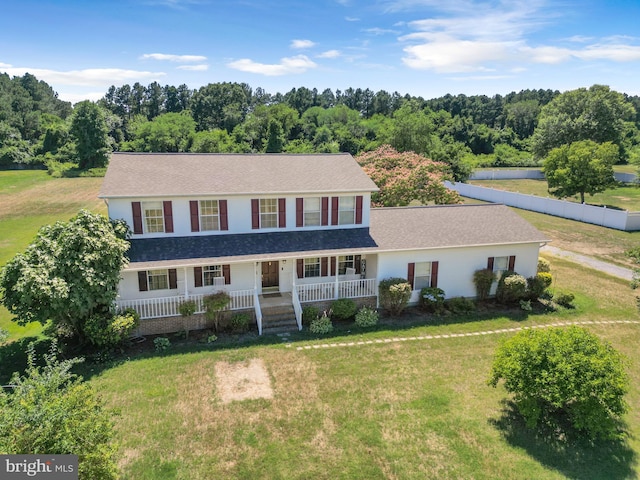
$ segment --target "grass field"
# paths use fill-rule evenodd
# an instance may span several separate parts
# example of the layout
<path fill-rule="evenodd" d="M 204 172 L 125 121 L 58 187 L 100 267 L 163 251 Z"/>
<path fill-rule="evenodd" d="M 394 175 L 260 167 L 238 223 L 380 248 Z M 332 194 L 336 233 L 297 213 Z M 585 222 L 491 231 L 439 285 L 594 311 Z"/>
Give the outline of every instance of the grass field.
<path fill-rule="evenodd" d="M 585 194 L 585 203 L 598 206 L 606 206 L 610 208 L 615 208 L 632 211 L 640 211 L 640 188 L 634 185 L 623 185 L 614 189 L 610 189 L 592 196 Z M 470 184 L 533 195 L 554 198 L 548 193 L 546 180 L 526 179 L 512 179 L 510 180 L 475 180 L 469 181 Z M 570 201 L 579 202 L 579 195 L 564 199 Z"/>
<path fill-rule="evenodd" d="M 575 438 L 548 437 L 525 429 L 506 402 L 503 388 L 492 389 L 486 385 L 493 354 L 500 340 L 511 333 L 299 350 L 303 345 L 446 334 L 548 324 L 560 321 L 637 319 L 632 293 L 624 283 L 552 257 L 556 288 L 577 293 L 577 310 L 570 312 L 513 318 L 499 316 L 478 321 L 449 318 L 447 324 L 366 333 L 354 328 L 350 335 L 315 341 L 294 335 L 291 346 L 279 344 L 226 349 L 204 346 L 178 347 L 166 355 L 135 358 L 103 371 L 86 372 L 107 403 L 120 411 L 116 425 L 120 445 L 120 465 L 125 479 L 308 479 L 426 479 L 551 479 L 574 478 L 605 479 L 637 477 L 640 445 L 640 361 L 637 354 L 640 324 L 593 325 L 587 328 L 607 340 L 628 356 L 633 388 L 627 398 L 632 410 L 625 418 L 627 435 L 621 441 L 589 443 Z M 222 362 L 242 364 L 257 359 L 265 363 L 274 397 L 223 403 L 215 369 Z"/>

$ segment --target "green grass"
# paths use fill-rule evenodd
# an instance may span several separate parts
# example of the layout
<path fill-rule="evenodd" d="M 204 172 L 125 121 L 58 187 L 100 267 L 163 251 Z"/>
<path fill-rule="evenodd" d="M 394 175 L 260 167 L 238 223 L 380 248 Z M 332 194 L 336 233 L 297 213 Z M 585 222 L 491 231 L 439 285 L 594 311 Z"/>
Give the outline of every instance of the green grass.
<path fill-rule="evenodd" d="M 43 170 L 26 170 L 24 171 L 0 171 L 0 267 L 28 246 L 42 226 L 71 218 L 83 207 L 106 215 L 106 208 L 103 202 L 96 198 L 102 178 L 77 178 L 53 179 Z M 39 335 L 42 329 L 39 324 L 32 324 L 22 327 L 11 321 L 11 315 L 4 307 L 0 305 L 0 327 L 10 332 L 10 340 L 16 340 L 23 337 Z"/>
<path fill-rule="evenodd" d="M 351 334 L 316 340 L 294 335 L 293 345 L 258 345 L 232 349 L 207 346 L 175 347 L 166 355 L 133 358 L 106 370 L 87 371 L 91 383 L 111 407 L 119 409 L 116 426 L 123 479 L 296 478 L 386 479 L 461 478 L 490 479 L 635 478 L 640 447 L 640 360 L 637 354 L 640 325 L 595 325 L 587 327 L 628 356 L 632 388 L 628 398 L 632 411 L 625 417 L 627 436 L 621 441 L 588 443 L 572 437 L 554 439 L 526 429 L 507 403 L 503 386 L 494 389 L 486 385 L 493 355 L 500 340 L 512 333 L 299 350 L 295 347 L 313 344 L 445 334 L 547 324 L 559 321 L 638 319 L 632 293 L 624 282 L 551 257 L 555 281 L 553 289 L 576 292 L 577 309 L 556 314 L 537 314 L 515 320 L 501 315 L 479 321 L 448 317 L 443 325 L 423 325 L 397 329 L 382 328 L 370 334 L 354 328 Z M 238 363 L 259 358 L 266 366 L 274 393 L 273 398 L 222 403 L 215 369 L 218 362 Z"/>
<path fill-rule="evenodd" d="M 614 189 L 610 189 L 592 196 L 585 194 L 585 203 L 592 205 L 601 206 L 632 211 L 640 211 L 640 188 L 634 185 L 623 185 Z M 514 179 L 510 180 L 473 180 L 469 182 L 470 184 L 533 195 L 537 196 L 554 198 L 548 193 L 546 180 L 526 179 Z M 564 199 L 568 201 L 579 202 L 579 195 Z"/>

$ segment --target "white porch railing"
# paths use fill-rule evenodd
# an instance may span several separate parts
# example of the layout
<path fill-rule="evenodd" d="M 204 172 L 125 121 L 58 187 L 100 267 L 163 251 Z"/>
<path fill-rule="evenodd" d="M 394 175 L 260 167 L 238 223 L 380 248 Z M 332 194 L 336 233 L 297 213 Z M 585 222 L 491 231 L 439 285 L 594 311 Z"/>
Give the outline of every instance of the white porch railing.
<path fill-rule="evenodd" d="M 262 336 L 262 313 L 258 295 L 257 290 L 258 289 L 253 289 L 253 293 L 254 307 L 256 319 L 258 330 L 258 334 Z"/>
<path fill-rule="evenodd" d="M 204 294 L 196 295 L 178 295 L 170 297 L 153 298 L 147 299 L 116 300 L 116 308 L 120 309 L 129 308 L 133 308 L 139 314 L 141 319 L 147 319 L 165 317 L 180 316 L 179 310 L 179 306 L 183 301 L 188 300 L 196 301 L 196 313 L 204 313 L 205 310 L 203 302 Z M 249 289 L 247 290 L 238 290 L 228 292 L 232 300 L 225 310 L 234 310 L 249 309 L 254 307 L 255 289 Z"/>
<path fill-rule="evenodd" d="M 311 284 L 296 284 L 295 290 L 301 303 L 314 302 L 332 300 L 339 298 L 355 298 L 373 296 L 377 296 L 375 279 L 361 279 L 333 282 L 327 282 Z"/>
<path fill-rule="evenodd" d="M 297 323 L 299 331 L 303 330 L 302 329 L 302 309 L 299 298 L 298 293 L 295 287 L 292 291 L 292 301 L 296 318 Z"/>

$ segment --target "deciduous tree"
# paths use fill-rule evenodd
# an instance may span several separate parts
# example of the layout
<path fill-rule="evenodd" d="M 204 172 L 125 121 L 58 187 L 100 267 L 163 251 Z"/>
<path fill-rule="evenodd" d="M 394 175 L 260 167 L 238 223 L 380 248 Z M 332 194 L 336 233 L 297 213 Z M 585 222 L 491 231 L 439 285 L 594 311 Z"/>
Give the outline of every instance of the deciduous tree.
<path fill-rule="evenodd" d="M 78 164 L 80 169 L 87 169 L 106 166 L 111 151 L 106 120 L 105 115 L 101 107 L 90 101 L 84 101 L 77 104 L 74 111 L 71 122 L 70 133 L 75 141 Z"/>

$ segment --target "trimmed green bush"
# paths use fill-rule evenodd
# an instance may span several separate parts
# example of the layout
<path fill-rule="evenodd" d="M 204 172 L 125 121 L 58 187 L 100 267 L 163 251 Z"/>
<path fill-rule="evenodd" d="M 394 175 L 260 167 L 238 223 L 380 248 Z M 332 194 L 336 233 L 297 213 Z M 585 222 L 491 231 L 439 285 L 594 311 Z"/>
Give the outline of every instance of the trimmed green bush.
<path fill-rule="evenodd" d="M 247 332 L 249 328 L 250 316 L 245 313 L 237 313 L 232 316 L 230 322 L 230 327 L 232 332 L 238 333 L 242 333 Z"/>
<path fill-rule="evenodd" d="M 195 314 L 197 310 L 197 305 L 195 301 L 191 300 L 186 300 L 179 303 L 178 310 L 181 316 L 185 317 L 189 317 Z"/>
<path fill-rule="evenodd" d="M 396 277 L 383 280 L 379 283 L 379 296 L 380 304 L 390 315 L 399 315 L 406 308 L 411 297 L 412 288 L 406 279 Z"/>
<path fill-rule="evenodd" d="M 475 286 L 477 299 L 480 301 L 484 301 L 489 297 L 491 288 L 496 278 L 495 273 L 490 269 L 484 269 L 476 270 L 473 275 L 473 281 Z"/>
<path fill-rule="evenodd" d="M 327 334 L 333 332 L 333 325 L 330 317 L 325 314 L 323 316 L 315 319 L 311 321 L 310 326 L 310 332 L 314 334 Z"/>
<path fill-rule="evenodd" d="M 377 311 L 371 308 L 366 307 L 362 307 L 355 315 L 355 324 L 362 328 L 368 328 L 377 325 L 379 319 L 379 315 Z"/>
<path fill-rule="evenodd" d="M 319 314 L 319 310 L 316 306 L 308 305 L 302 308 L 302 321 L 304 325 L 309 325 L 313 320 L 318 318 Z"/>
<path fill-rule="evenodd" d="M 331 306 L 332 316 L 339 320 L 347 320 L 351 318 L 355 315 L 357 311 L 357 307 L 356 303 L 352 300 L 347 298 L 341 298 L 332 302 Z"/>
<path fill-rule="evenodd" d="M 522 276 L 512 271 L 508 271 L 503 274 L 498 283 L 496 291 L 496 297 L 497 301 L 506 305 L 516 304 L 521 300 L 526 299 L 527 293 L 527 280 Z"/>
<path fill-rule="evenodd" d="M 440 313 L 444 310 L 445 294 L 444 290 L 436 287 L 426 287 L 421 289 L 420 294 L 420 300 L 419 300 L 421 309 L 427 312 L 434 313 Z"/>
<path fill-rule="evenodd" d="M 156 337 L 153 342 L 155 348 L 157 352 L 163 352 L 170 348 L 171 344 L 169 338 L 165 337 Z"/>
<path fill-rule="evenodd" d="M 538 260 L 537 267 L 537 272 L 540 273 L 550 273 L 551 270 L 549 261 L 543 258 L 539 258 Z"/>
<path fill-rule="evenodd" d="M 476 310 L 476 306 L 472 299 L 461 296 L 446 300 L 445 303 L 446 308 L 451 312 L 455 314 L 465 314 L 473 312 Z"/>
<path fill-rule="evenodd" d="M 552 277 L 550 273 L 546 272 L 539 272 L 533 277 L 529 277 L 527 280 L 527 287 L 528 295 L 529 299 L 534 300 L 539 298 L 543 296 L 546 290 L 551 286 L 552 282 Z"/>
<path fill-rule="evenodd" d="M 571 309 L 576 308 L 573 304 L 575 297 L 572 293 L 560 293 L 553 297 L 553 301 L 559 305 L 566 308 Z"/>
<path fill-rule="evenodd" d="M 124 344 L 130 337 L 138 325 L 137 316 L 131 315 L 116 315 L 112 317 L 108 314 L 101 315 L 96 314 L 89 317 L 84 326 L 84 332 L 86 336 L 93 345 L 104 348 L 112 348 Z"/>

